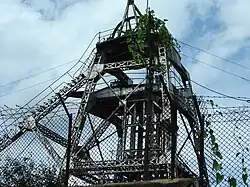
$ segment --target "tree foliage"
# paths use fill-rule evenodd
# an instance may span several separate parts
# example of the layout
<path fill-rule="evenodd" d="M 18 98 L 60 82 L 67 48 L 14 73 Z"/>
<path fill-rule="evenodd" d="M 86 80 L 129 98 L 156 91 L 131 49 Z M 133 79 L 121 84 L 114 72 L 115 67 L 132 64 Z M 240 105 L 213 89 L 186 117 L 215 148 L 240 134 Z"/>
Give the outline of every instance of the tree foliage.
<path fill-rule="evenodd" d="M 0 186 L 23 187 L 46 187 L 55 186 L 56 184 L 57 177 L 56 172 L 57 172 L 56 168 L 52 166 L 48 167 L 43 164 L 35 164 L 35 163 L 32 159 L 28 158 L 15 159 L 7 158 L 4 165 L 0 167 Z"/>
<path fill-rule="evenodd" d="M 165 47 L 167 51 L 171 51 L 174 46 L 178 46 L 177 42 L 172 36 L 168 30 L 165 25 L 165 22 L 160 19 L 156 17 L 153 10 L 152 10 L 145 14 L 140 16 L 138 25 L 136 26 L 134 30 L 129 33 L 129 37 L 128 41 L 129 45 L 129 50 L 132 54 L 135 61 L 145 64 L 144 58 L 145 54 L 148 54 L 150 49 L 150 52 L 155 55 L 153 56 L 158 56 L 158 54 L 154 54 L 158 52 L 157 48 L 156 46 L 160 45 Z M 166 70 L 166 64 L 158 64 L 155 68 L 163 70 Z M 151 46 L 149 48 L 149 36 L 152 37 L 153 35 L 155 40 L 151 42 Z M 169 66 L 168 69 L 170 68 Z"/>

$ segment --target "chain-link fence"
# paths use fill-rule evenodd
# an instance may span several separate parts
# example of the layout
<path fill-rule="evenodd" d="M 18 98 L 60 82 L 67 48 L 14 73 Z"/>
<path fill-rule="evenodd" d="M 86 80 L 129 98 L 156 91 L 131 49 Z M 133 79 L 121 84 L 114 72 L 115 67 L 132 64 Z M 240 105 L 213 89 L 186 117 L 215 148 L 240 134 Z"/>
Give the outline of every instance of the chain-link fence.
<path fill-rule="evenodd" d="M 209 152 L 213 152 L 210 156 L 206 155 L 207 165 L 211 186 L 215 186 L 216 182 L 220 182 L 220 186 L 235 186 L 236 183 L 238 187 L 239 186 L 248 186 L 249 181 L 248 179 L 248 172 L 250 168 L 249 156 L 249 136 L 250 130 L 249 126 L 250 112 L 250 107 L 219 107 L 214 105 L 210 99 L 208 106 L 207 113 L 205 116 L 205 123 L 207 127 L 207 144 L 206 149 L 211 148 Z M 216 150 L 217 145 L 219 149 L 219 154 Z"/>
<path fill-rule="evenodd" d="M 57 183 L 63 184 L 64 181 L 65 171 L 68 129 L 69 119 L 61 104 L 44 119 L 40 121 L 35 130 L 25 132 L 19 131 L 20 135 L 14 143 L 10 143 L 1 153 L 1 167 L 0 178 L 1 186 L 48 186 Z M 132 131 L 139 132 L 140 128 L 131 126 L 132 122 L 140 119 L 126 119 L 130 121 L 125 124 L 132 130 L 122 135 L 127 137 L 125 142 L 120 142 L 121 137 L 117 131 L 119 128 L 113 120 L 113 124 L 101 118 L 89 113 L 86 117 L 85 125 L 80 139 L 77 160 L 71 154 L 71 159 L 69 185 L 83 185 L 106 182 L 119 182 L 126 181 L 126 179 L 121 179 L 117 173 L 125 173 L 129 170 L 131 174 L 137 172 L 138 180 L 143 174 L 143 160 L 136 159 L 118 163 L 119 159 L 118 151 L 120 146 L 125 146 L 126 154 L 123 155 L 123 159 L 136 156 L 143 158 L 143 149 L 141 153 L 135 148 L 144 148 L 144 144 L 138 145 L 138 141 L 141 137 L 146 135 L 142 132 L 133 137 Z M 210 186 L 215 186 L 219 182 L 219 186 L 235 186 L 247 186 L 248 180 L 248 170 L 250 169 L 249 156 L 249 128 L 250 108 L 246 107 L 219 107 L 209 100 L 201 108 L 201 113 L 204 117 L 206 135 L 205 138 L 205 159 L 206 163 L 205 167 Z M 177 120 L 178 127 L 177 136 L 176 165 L 180 164 L 182 167 L 187 168 L 193 177 L 199 179 L 199 160 L 194 150 L 197 148 L 192 134 L 192 130 L 187 119 L 181 113 L 177 113 Z M 171 163 L 171 153 L 167 154 L 158 157 L 158 159 L 162 159 L 157 170 L 153 170 L 155 178 L 161 175 L 160 168 L 169 167 L 163 163 Z M 3 122 L 7 118 L 19 115 L 14 109 L 9 110 L 1 110 L 1 119 Z M 77 112 L 77 101 L 72 100 L 66 103 L 67 109 L 75 116 Z M 165 149 L 171 149 L 171 136 L 163 141 Z M 1 138 L 1 146 L 6 145 L 4 137 Z M 215 150 L 217 145 L 221 156 Z M 2 131 L 9 126 L 1 126 Z M 169 176 L 163 174 L 162 178 L 169 178 Z M 29 122 L 30 127 L 33 123 L 32 118 Z M 137 142 L 132 146 L 133 141 Z M 134 108 L 131 104 L 130 109 Z M 171 167 L 167 168 L 170 172 Z M 124 123 L 123 120 L 118 123 Z M 11 136 L 11 132 L 7 135 Z M 157 150 L 157 146 L 153 149 Z M 152 163 L 156 164 L 156 160 Z"/>
<path fill-rule="evenodd" d="M 248 126 L 249 116 L 249 108 L 245 107 L 227 108 L 219 107 L 211 100 L 198 99 L 198 106 L 195 106 L 193 97 L 187 97 L 188 92 L 182 87 L 178 86 L 181 82 L 172 85 L 174 93 L 170 93 L 163 76 L 155 73 L 152 91 L 152 106 L 149 107 L 145 68 L 134 61 L 127 61 L 92 65 L 100 58 L 94 50 L 87 53 L 91 54 L 84 63 L 79 62 L 24 106 L 12 109 L 6 106 L 0 107 L 0 186 L 41 186 L 70 185 L 68 186 L 138 181 L 143 180 L 168 179 L 180 177 L 202 179 L 206 185 L 215 186 L 217 182 L 221 186 L 228 186 L 230 180 L 232 187 L 236 183 L 240 186 L 246 185 L 248 181 L 249 159 L 248 141 L 247 137 L 250 130 Z M 121 81 L 117 81 L 117 74 L 123 78 L 129 77 L 131 84 L 123 85 Z M 202 132 L 202 124 L 205 125 L 205 133 Z M 202 140 L 203 135 L 206 136 L 204 144 Z M 114 77 L 107 73 L 113 71 Z M 119 70 L 126 71 L 125 75 Z M 68 135 L 71 129 L 72 134 Z"/>

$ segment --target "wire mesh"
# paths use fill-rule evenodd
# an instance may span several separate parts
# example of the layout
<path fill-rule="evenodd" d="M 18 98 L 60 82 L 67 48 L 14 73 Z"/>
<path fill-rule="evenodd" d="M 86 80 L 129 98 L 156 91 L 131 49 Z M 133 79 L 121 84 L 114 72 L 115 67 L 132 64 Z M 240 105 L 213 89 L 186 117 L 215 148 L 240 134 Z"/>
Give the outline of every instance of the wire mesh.
<path fill-rule="evenodd" d="M 68 71 L 59 79 L 49 86 L 23 107 L 11 108 L 4 106 L 0 108 L 0 186 L 38 186 L 61 185 L 65 179 L 66 161 L 68 142 L 69 118 L 56 93 L 61 92 L 68 112 L 72 114 L 73 132 L 80 132 L 80 136 L 73 134 L 71 141 L 70 173 L 69 186 L 99 184 L 113 182 L 127 182 L 143 180 L 145 169 L 146 138 L 149 138 L 149 171 L 151 179 L 162 179 L 174 177 L 191 177 L 199 180 L 201 170 L 208 179 L 210 186 L 215 186 L 218 180 L 216 168 L 214 164 L 218 159 L 213 153 L 212 139 L 208 136 L 205 140 L 205 165 L 201 166 L 200 146 L 201 123 L 192 96 L 187 93 L 178 77 L 172 74 L 176 80 L 172 95 L 172 100 L 179 104 L 179 108 L 175 108 L 173 103 L 164 90 L 162 83 L 155 76 L 153 90 L 152 120 L 149 125 L 150 129 L 149 137 L 146 137 L 145 129 L 147 118 L 147 110 L 146 75 L 145 68 L 136 71 L 127 69 L 126 73 L 133 84 L 126 87 L 115 85 L 117 78 L 109 75 L 100 75 L 100 80 L 94 83 L 95 88 L 87 89 L 92 82 L 86 76 L 87 69 L 93 62 L 95 51 L 92 51 L 82 67 L 81 60 L 73 67 L 72 71 Z M 221 153 L 223 157 L 221 173 L 225 178 L 218 186 L 228 186 L 227 179 L 234 177 L 240 186 L 244 186 L 248 182 L 242 175 L 250 169 L 248 141 L 250 111 L 248 107 L 223 108 L 214 104 L 212 100 L 206 101 L 201 98 L 199 102 L 200 113 L 204 118 L 206 133 L 212 128 Z M 117 67 L 118 63 L 113 67 L 111 62 L 107 70 Z M 106 36 L 99 35 L 99 40 Z M 90 92 L 83 97 L 86 90 Z M 65 82 L 72 79 L 70 83 Z"/>
<path fill-rule="evenodd" d="M 249 171 L 250 167 L 249 156 L 249 136 L 250 130 L 249 126 L 250 112 L 250 108 L 245 106 L 237 107 L 229 108 L 231 107 L 224 107 L 214 106 L 214 104 L 209 103 L 208 106 L 209 107 L 208 112 L 205 117 L 206 126 L 210 126 L 213 131 L 221 153 L 223 157 L 222 161 L 222 168 L 220 172 L 224 176 L 224 180 L 217 186 L 229 186 L 228 178 L 235 178 L 237 182 L 238 186 L 247 186 L 248 180 L 244 181 L 242 175 L 245 173 L 244 170 Z M 214 186 L 216 183 L 216 172 L 213 165 L 214 164 L 213 160 L 218 160 L 214 154 L 210 154 L 210 157 L 207 156 L 207 167 L 209 171 L 209 176 L 211 185 Z M 209 135 L 206 142 L 207 144 L 206 148 L 208 152 L 209 146 L 211 147 L 211 139 Z"/>
<path fill-rule="evenodd" d="M 59 106 L 38 123 L 47 128 L 46 130 L 41 127 L 39 132 L 27 132 L 13 144 L 1 152 L 1 168 L 0 181 L 3 186 L 13 185 L 15 181 L 29 180 L 30 185 L 43 186 L 55 182 L 59 180 L 59 171 L 63 170 L 64 164 L 59 165 L 51 156 L 37 137 L 37 133 L 46 132 L 49 134 L 46 138 L 60 158 L 64 158 L 66 151 L 66 147 L 68 127 L 68 119 L 61 105 Z M 248 137 L 249 133 L 250 107 L 238 107 L 228 108 L 216 106 L 208 102 L 201 102 L 201 112 L 205 117 L 205 124 L 209 125 L 214 131 L 219 148 L 223 157 L 222 162 L 222 168 L 221 172 L 225 179 L 217 186 L 228 186 L 228 177 L 234 177 L 240 187 L 245 185 L 242 178 L 242 172 L 245 167 L 247 171 L 250 169 L 249 156 L 249 142 Z M 80 173 L 75 170 L 71 170 L 70 184 L 86 185 L 94 181 L 97 183 L 101 180 L 106 181 L 112 181 L 116 176 L 113 174 L 115 169 L 114 166 L 117 160 L 117 153 L 119 138 L 117 135 L 117 130 L 115 125 L 111 123 L 106 125 L 104 132 L 96 137 L 100 129 L 100 125 L 106 121 L 89 113 L 81 137 L 80 146 L 86 146 L 87 142 L 92 145 L 89 149 L 89 160 L 83 159 L 78 167 L 82 169 Z M 179 163 L 188 167 L 198 178 L 199 174 L 199 161 L 194 150 L 195 148 L 194 138 L 188 120 L 179 112 L 177 118 L 178 129 L 177 136 L 177 146 L 176 157 Z M 205 143 L 205 157 L 207 170 L 209 179 L 209 183 L 212 187 L 216 185 L 216 172 L 213 165 L 216 158 L 212 153 L 211 146 L 211 139 L 206 136 Z M 78 101 L 72 100 L 65 103 L 71 113 L 76 114 L 78 107 Z M 13 116 L 12 111 L 17 116 L 19 115 L 15 109 L 6 110 L 1 110 L 1 120 L 9 115 Z M 126 134 L 125 150 L 131 154 L 133 151 L 130 146 L 131 134 Z M 85 182 L 82 181 L 80 176 L 85 173 L 91 173 L 95 167 L 95 173 L 88 177 L 82 178 Z M 97 171 L 104 167 L 109 168 L 110 171 L 102 174 Z M 170 162 L 170 156 L 164 156 L 162 162 Z M 125 167 L 127 163 L 121 163 L 119 167 Z M 140 162 L 134 162 L 134 167 L 141 164 Z M 40 184 L 32 182 L 35 178 L 36 182 L 40 181 Z M 127 124 L 131 124 L 131 119 L 128 119 Z M 171 149 L 171 145 L 167 145 L 168 149 Z M 21 185 L 21 183 L 15 183 L 16 186 Z M 131 132 L 132 126 L 127 130 Z M 2 129 L 7 128 L 3 124 Z M 134 138 L 138 140 L 138 135 Z M 208 126 L 206 126 L 206 130 L 208 131 Z M 75 164 L 73 160 L 71 164 Z"/>

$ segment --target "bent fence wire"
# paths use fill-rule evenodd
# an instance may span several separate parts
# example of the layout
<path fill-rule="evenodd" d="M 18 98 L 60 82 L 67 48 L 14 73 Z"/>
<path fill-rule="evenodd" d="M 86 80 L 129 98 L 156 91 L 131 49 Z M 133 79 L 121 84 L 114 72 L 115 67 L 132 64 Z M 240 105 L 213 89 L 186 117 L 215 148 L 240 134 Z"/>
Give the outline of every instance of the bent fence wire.
<path fill-rule="evenodd" d="M 68 124 L 68 118 L 62 106 L 59 106 L 45 118 L 39 122 L 38 126 L 35 130 L 24 132 L 20 131 L 19 133 L 24 135 L 5 149 L 1 151 L 0 186 L 49 186 L 50 184 L 61 183 L 62 178 L 64 172 L 67 142 Z M 216 186 L 218 178 L 215 174 L 219 172 L 223 177 L 218 186 L 229 186 L 228 178 L 233 178 L 237 181 L 237 186 L 244 186 L 250 181 L 246 178 L 246 174 L 250 169 L 250 163 L 249 148 L 250 142 L 249 138 L 250 130 L 250 107 L 221 107 L 214 104 L 210 101 L 204 101 L 200 109 L 205 118 L 205 128 L 208 135 L 205 139 L 205 158 L 208 177 L 210 186 Z M 111 181 L 115 181 L 113 177 L 109 172 L 101 173 L 98 168 L 103 167 L 110 168 L 116 164 L 115 160 L 118 159 L 116 154 L 119 140 L 117 134 L 115 125 L 106 122 L 102 119 L 88 113 L 80 141 L 80 145 L 90 150 L 87 154 L 80 147 L 78 151 L 83 161 L 82 165 L 74 162 L 74 156 L 71 157 L 71 166 L 75 164 L 77 165 L 74 170 L 70 170 L 69 186 L 78 185 L 85 185 L 102 180 L 107 182 Z M 194 173 L 199 174 L 199 169 L 196 156 L 193 151 L 192 142 L 186 138 L 191 129 L 187 124 L 187 120 L 178 114 L 177 150 L 176 154 L 180 161 L 189 167 Z M 11 136 L 11 131 L 12 127 L 2 122 L 8 118 L 17 119 L 26 112 L 25 109 L 19 110 L 7 108 L 1 108 L 0 118 L 1 122 L 0 131 L 9 131 L 6 135 Z M 213 130 L 216 142 L 218 146 L 223 159 L 220 159 L 213 153 L 211 141 L 211 136 L 209 136 L 209 129 Z M 77 101 L 73 100 L 66 102 L 66 106 L 73 115 L 74 120 L 77 112 Z M 74 176 L 80 176 L 79 173 L 86 172 L 87 173 L 92 166 L 96 167 L 95 173 L 102 178 L 87 175 L 83 178 Z M 134 165 L 135 173 L 143 162 L 138 162 L 129 163 Z M 0 142 L 0 146 L 6 145 L 6 137 L 1 137 Z M 169 162 L 170 155 L 165 155 L 163 162 Z M 51 138 L 44 138 L 38 134 L 42 132 Z M 222 168 L 215 166 L 215 159 L 218 164 L 222 163 Z M 120 163 L 120 167 L 125 167 L 124 163 Z M 45 149 L 44 142 L 46 141 L 47 149 Z M 111 170 L 114 174 L 115 167 Z M 14 125 L 18 126 L 18 122 Z M 125 136 L 129 137 L 129 133 Z M 46 140 L 40 141 L 42 139 Z"/>

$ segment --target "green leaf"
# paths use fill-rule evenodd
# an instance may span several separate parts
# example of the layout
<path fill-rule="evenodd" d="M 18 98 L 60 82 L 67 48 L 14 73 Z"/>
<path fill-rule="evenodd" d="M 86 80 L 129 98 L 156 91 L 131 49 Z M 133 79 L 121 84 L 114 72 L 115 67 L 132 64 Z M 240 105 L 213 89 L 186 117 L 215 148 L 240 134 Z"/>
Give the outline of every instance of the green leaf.
<path fill-rule="evenodd" d="M 239 151 L 236 155 L 237 158 L 240 154 Z"/>
<path fill-rule="evenodd" d="M 214 145 L 216 140 L 214 135 L 209 134 L 211 135 L 211 139 L 212 145 Z"/>
<path fill-rule="evenodd" d="M 224 176 L 219 173 L 216 173 L 216 180 L 217 184 L 219 184 L 223 181 L 224 177 Z"/>
<path fill-rule="evenodd" d="M 242 178 L 245 185 L 248 177 L 247 173 L 243 173 L 245 174 L 242 174 Z"/>
<path fill-rule="evenodd" d="M 215 160 L 213 160 L 213 168 L 217 171 L 221 170 L 222 168 L 221 164 L 220 164 Z"/>
<path fill-rule="evenodd" d="M 218 158 L 223 159 L 223 157 L 221 153 L 217 150 L 215 153 L 215 154 Z"/>
<path fill-rule="evenodd" d="M 204 139 L 208 137 L 208 134 L 205 130 L 204 135 Z"/>
<path fill-rule="evenodd" d="M 167 65 L 167 71 L 169 71 L 171 66 L 171 64 L 169 62 Z"/>
<path fill-rule="evenodd" d="M 249 151 L 249 150 L 246 146 L 246 151 L 250 152 Z"/>
<path fill-rule="evenodd" d="M 218 150 L 219 147 L 217 143 L 214 144 L 214 149 L 217 150 Z"/>
<path fill-rule="evenodd" d="M 247 170 L 246 166 L 244 169 L 243 167 L 243 171 L 245 174 Z"/>
<path fill-rule="evenodd" d="M 235 178 L 231 177 L 233 178 L 229 178 L 230 187 L 236 187 L 237 186 L 237 182 Z"/>

